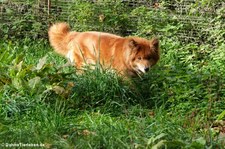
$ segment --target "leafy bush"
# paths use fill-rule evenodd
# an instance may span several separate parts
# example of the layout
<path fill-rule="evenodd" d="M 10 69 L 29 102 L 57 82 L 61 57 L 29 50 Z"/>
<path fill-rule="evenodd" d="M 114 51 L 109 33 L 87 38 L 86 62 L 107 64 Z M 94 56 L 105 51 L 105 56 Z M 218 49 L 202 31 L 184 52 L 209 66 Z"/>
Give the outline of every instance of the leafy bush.
<path fill-rule="evenodd" d="M 108 32 L 120 34 L 124 35 L 128 32 L 126 31 L 132 30 L 133 24 L 128 21 L 130 21 L 128 13 L 132 10 L 127 5 L 123 4 L 119 1 L 111 2 L 113 1 L 97 1 L 93 3 L 81 1 L 77 0 L 79 1 L 74 2 L 69 8 L 70 13 L 67 21 L 78 31 L 83 31 L 92 30 Z"/>
<path fill-rule="evenodd" d="M 151 36 L 162 35 L 163 33 L 163 36 L 173 37 L 176 33 L 181 27 L 180 23 L 177 21 L 176 16 L 172 17 L 171 16 L 168 12 L 164 11 L 161 11 L 157 9 L 150 9 L 146 7 L 142 6 L 140 7 L 138 7 L 132 10 L 131 14 L 133 18 L 136 18 L 136 23 L 137 21 L 136 27 L 137 29 L 135 34 L 139 35 L 140 36 Z"/>
<path fill-rule="evenodd" d="M 26 1 L 26 3 L 23 2 L 21 3 L 9 1 L 5 1 L 7 2 L 3 2 L 0 4 L 3 11 L 2 14 L 3 17 L 1 19 L 0 29 L 1 37 L 8 39 L 15 39 L 13 40 L 26 38 L 35 39 L 46 38 L 47 36 L 47 32 L 49 24 L 53 18 L 54 21 L 59 14 L 59 13 L 50 16 L 49 18 L 48 11 L 43 4 L 38 3 L 34 1 Z"/>

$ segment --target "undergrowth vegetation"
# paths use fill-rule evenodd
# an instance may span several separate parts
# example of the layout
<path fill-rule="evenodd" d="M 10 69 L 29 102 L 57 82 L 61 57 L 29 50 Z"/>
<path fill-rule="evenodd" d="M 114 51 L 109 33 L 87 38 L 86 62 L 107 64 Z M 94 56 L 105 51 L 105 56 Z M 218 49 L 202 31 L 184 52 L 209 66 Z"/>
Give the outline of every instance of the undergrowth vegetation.
<path fill-rule="evenodd" d="M 211 21 L 215 24 L 215 28 L 207 33 L 207 38 L 200 37 L 195 41 L 180 39 L 178 33 L 182 30 L 191 29 L 193 24 L 183 24 L 175 17 L 170 19 L 169 12 L 147 9 L 142 6 L 135 8 L 123 3 L 123 5 L 102 2 L 98 4 L 76 1 L 69 9 L 78 9 L 67 16 L 74 29 L 79 28 L 78 23 L 82 24 L 80 30 L 96 30 L 114 32 L 124 35 L 126 30 L 132 34 L 148 38 L 157 35 L 160 40 L 161 58 L 159 63 L 146 75 L 141 78 L 134 78 L 130 80 L 125 80 L 110 70 L 102 70 L 99 65 L 95 70 L 85 69 L 81 75 L 71 66 L 66 65 L 67 61 L 54 53 L 47 40 L 37 36 L 26 36 L 22 39 L 15 35 L 10 39 L 7 34 L 9 26 L 3 26 L 5 35 L 0 42 L 0 148 L 23 148 L 20 143 L 25 144 L 44 144 L 44 148 L 167 148 L 171 149 L 184 148 L 192 149 L 217 148 L 225 148 L 225 53 L 224 32 L 222 20 L 222 14 Z M 34 28 L 30 35 L 39 31 L 43 35 L 43 29 Z M 202 7 L 194 5 L 191 12 L 198 10 Z M 15 26 L 25 27 L 23 21 Z M 131 16 L 135 21 L 128 23 Z M 211 6 L 210 0 L 204 6 Z M 200 29 L 197 34 L 206 33 Z M 103 20 L 99 20 L 99 15 L 103 15 Z M 167 1 L 161 4 L 167 6 Z M 218 10 L 223 13 L 224 8 Z M 129 6 L 129 11 L 124 8 Z M 161 23 L 157 22 L 160 17 Z M 95 16 L 97 9 L 99 13 Z"/>

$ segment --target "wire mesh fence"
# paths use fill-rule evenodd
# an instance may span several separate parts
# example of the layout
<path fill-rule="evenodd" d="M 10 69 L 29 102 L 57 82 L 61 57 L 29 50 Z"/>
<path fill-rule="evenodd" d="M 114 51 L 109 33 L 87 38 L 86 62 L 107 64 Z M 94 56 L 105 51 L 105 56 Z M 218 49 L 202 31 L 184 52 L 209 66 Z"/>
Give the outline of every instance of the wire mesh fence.
<path fill-rule="evenodd" d="M 137 34 L 137 31 L 140 27 L 142 30 L 141 34 L 147 35 L 152 34 L 160 36 L 172 36 L 169 32 L 174 32 L 175 34 L 180 40 L 190 42 L 205 42 L 215 28 L 222 30 L 225 28 L 224 24 L 225 20 L 224 10 L 225 4 L 222 0 L 217 0 L 213 1 L 209 0 L 203 0 L 199 1 L 191 0 L 124 0 L 111 1 L 107 0 L 0 0 L 0 19 L 1 27 L 0 32 L 2 37 L 20 37 L 32 35 L 36 38 L 41 37 L 47 38 L 47 30 L 50 24 L 54 22 L 61 21 L 69 22 L 72 26 L 78 30 L 94 30 L 105 31 L 124 35 Z M 219 19 L 220 25 L 218 22 L 214 22 Z M 139 24 L 135 22 L 140 22 Z"/>

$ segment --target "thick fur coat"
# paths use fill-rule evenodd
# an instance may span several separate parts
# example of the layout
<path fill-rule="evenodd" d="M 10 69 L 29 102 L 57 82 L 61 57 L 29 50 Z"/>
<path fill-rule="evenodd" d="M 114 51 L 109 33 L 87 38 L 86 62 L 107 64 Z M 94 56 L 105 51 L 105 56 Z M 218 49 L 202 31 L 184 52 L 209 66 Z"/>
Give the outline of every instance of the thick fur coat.
<path fill-rule="evenodd" d="M 49 31 L 48 31 L 50 43 L 56 52 L 66 57 L 79 69 L 86 65 L 90 65 L 94 66 L 98 62 L 105 68 L 111 68 L 115 70 L 119 73 L 124 75 L 133 76 L 145 73 L 154 65 L 156 64 L 159 59 L 159 43 L 158 39 L 154 39 L 148 40 L 143 38 L 135 37 L 122 37 L 107 33 L 90 31 L 92 32 L 80 32 L 70 31 L 68 24 L 64 23 L 56 23 L 50 27 Z"/>

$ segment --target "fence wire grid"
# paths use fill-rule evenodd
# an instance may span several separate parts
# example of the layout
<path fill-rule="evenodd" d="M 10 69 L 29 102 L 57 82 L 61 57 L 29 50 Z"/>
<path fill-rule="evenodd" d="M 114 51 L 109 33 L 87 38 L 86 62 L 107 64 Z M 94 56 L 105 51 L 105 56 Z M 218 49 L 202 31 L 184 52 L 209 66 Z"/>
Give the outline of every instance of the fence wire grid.
<path fill-rule="evenodd" d="M 212 2 L 211 0 L 200 0 L 198 1 L 192 0 L 122 0 L 118 1 L 96 0 L 82 0 L 86 4 L 93 5 L 100 4 L 99 13 L 93 14 L 100 19 L 106 17 L 101 12 L 101 3 L 111 3 L 107 6 L 112 6 L 120 4 L 122 6 L 126 6 L 127 12 L 132 12 L 129 10 L 133 10 L 139 7 L 145 7 L 148 11 L 165 12 L 171 20 L 178 22 L 184 26 L 188 26 L 188 27 L 177 29 L 176 35 L 179 39 L 190 42 L 190 41 L 194 42 L 205 41 L 211 31 L 219 27 L 222 31 L 225 27 L 224 23 L 219 26 L 215 26 L 214 21 L 219 18 L 223 22 L 225 22 L 225 15 L 224 11 L 225 3 L 223 0 L 216 0 Z M 6 36 L 23 35 L 28 35 L 34 32 L 33 34 L 38 37 L 42 37 L 47 38 L 47 30 L 50 24 L 54 22 L 65 21 L 71 24 L 76 21 L 77 18 L 70 15 L 76 11 L 76 4 L 81 0 L 0 0 L 0 22 L 2 26 L 0 32 L 2 37 Z M 114 29 L 110 29 L 110 26 L 100 30 L 124 35 L 128 35 L 135 32 L 131 26 L 131 28 L 121 27 L 114 27 Z M 77 25 L 81 27 L 87 25 L 85 29 L 89 30 L 100 29 L 84 22 Z M 169 23 L 163 21 L 163 15 L 159 15 L 151 18 L 155 21 L 161 23 Z M 140 19 L 138 15 L 129 16 L 127 21 L 130 22 Z M 154 33 L 165 37 L 165 30 Z M 80 11 L 84 11 L 83 18 L 85 21 L 85 7 L 84 5 Z M 149 34 L 147 29 L 145 34 Z M 114 8 L 113 11 L 117 11 Z M 117 12 L 118 15 L 121 12 Z"/>

